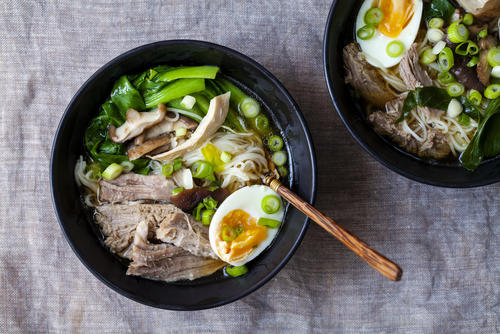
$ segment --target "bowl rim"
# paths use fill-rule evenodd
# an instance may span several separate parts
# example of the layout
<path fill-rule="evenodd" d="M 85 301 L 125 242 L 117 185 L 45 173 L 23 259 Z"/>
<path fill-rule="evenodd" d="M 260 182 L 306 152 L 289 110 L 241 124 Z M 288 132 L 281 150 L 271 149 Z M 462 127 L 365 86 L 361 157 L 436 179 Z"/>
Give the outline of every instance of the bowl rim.
<path fill-rule="evenodd" d="M 248 63 L 264 74 L 265 78 L 271 81 L 284 96 L 291 107 L 291 111 L 295 113 L 306 138 L 305 144 L 309 153 L 311 165 L 311 183 L 310 188 L 311 194 L 309 202 L 313 206 L 316 197 L 317 183 L 317 170 L 315 149 L 310 132 L 300 108 L 283 84 L 269 71 L 263 66 L 254 60 L 238 51 L 222 45 L 206 41 L 187 39 L 170 39 L 144 44 L 124 52 L 115 57 L 96 70 L 78 89 L 71 99 L 62 115 L 54 135 L 51 151 L 49 171 L 52 203 L 58 222 L 67 242 L 77 257 L 92 274 L 108 287 L 120 294 L 136 302 L 152 307 L 171 310 L 188 311 L 207 309 L 222 306 L 243 298 L 260 288 L 274 277 L 289 261 L 302 241 L 309 224 L 309 218 L 304 215 L 304 222 L 298 236 L 280 263 L 274 268 L 262 279 L 253 285 L 230 298 L 200 306 L 177 306 L 164 303 L 159 304 L 138 296 L 115 285 L 100 273 L 95 270 L 78 252 L 69 236 L 60 214 L 56 201 L 56 197 L 54 189 L 54 171 L 53 167 L 56 144 L 64 122 L 78 97 L 100 74 L 120 60 L 130 57 L 146 49 L 170 45 L 193 45 L 212 48 L 222 53 L 235 57 L 244 62 Z"/>
<path fill-rule="evenodd" d="M 409 179 L 425 184 L 439 187 L 450 188 L 471 188 L 489 185 L 500 181 L 500 176 L 479 181 L 475 180 L 467 181 L 456 183 L 441 181 L 436 181 L 411 173 L 383 158 L 360 138 L 356 132 L 350 125 L 340 108 L 336 100 L 334 92 L 334 86 L 332 78 L 330 74 L 330 66 L 328 59 L 332 51 L 328 47 L 328 42 L 330 38 L 332 21 L 335 11 L 340 1 L 334 0 L 329 11 L 323 36 L 323 67 L 325 80 L 327 85 L 330 97 L 336 112 L 340 118 L 345 127 L 358 144 L 376 160 L 387 168 Z M 393 145 L 391 146 L 398 150 L 400 154 L 410 155 L 412 154 L 400 151 L 403 150 Z M 413 160 L 417 158 L 412 156 Z M 391 145 L 389 142 L 387 145 Z M 497 159 L 497 157 L 491 159 Z"/>

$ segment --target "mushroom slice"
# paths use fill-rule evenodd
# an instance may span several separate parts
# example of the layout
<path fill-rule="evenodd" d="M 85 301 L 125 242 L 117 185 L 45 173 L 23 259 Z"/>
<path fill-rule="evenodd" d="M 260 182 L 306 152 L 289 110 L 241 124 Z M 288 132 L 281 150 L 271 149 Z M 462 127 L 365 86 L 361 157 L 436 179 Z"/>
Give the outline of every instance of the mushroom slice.
<path fill-rule="evenodd" d="M 168 134 L 164 134 L 157 137 L 146 141 L 129 149 L 127 153 L 129 160 L 133 161 L 154 150 L 162 146 L 169 144 L 171 141 L 171 136 Z"/>
<path fill-rule="evenodd" d="M 166 109 L 165 105 L 160 103 L 158 106 L 157 110 L 150 112 L 139 112 L 133 109 L 129 109 L 126 114 L 126 121 L 118 128 L 112 125 L 109 128 L 109 136 L 112 141 L 118 143 L 122 143 L 143 133 L 144 130 L 157 124 L 165 118 L 166 113 Z"/>
<path fill-rule="evenodd" d="M 170 151 L 151 157 L 156 160 L 169 161 L 183 155 L 188 152 L 198 148 L 210 137 L 218 130 L 223 123 L 227 115 L 229 106 L 230 92 L 214 97 L 210 102 L 209 110 L 196 129 L 190 138 Z"/>
<path fill-rule="evenodd" d="M 185 128 L 189 130 L 195 129 L 198 125 L 197 122 L 187 117 L 180 115 L 177 120 L 172 120 L 172 117 L 168 116 L 172 113 L 168 112 L 164 120 L 152 127 L 148 129 L 144 132 L 145 139 L 149 139 L 154 138 L 160 135 L 165 133 L 172 132 L 179 128 Z"/>

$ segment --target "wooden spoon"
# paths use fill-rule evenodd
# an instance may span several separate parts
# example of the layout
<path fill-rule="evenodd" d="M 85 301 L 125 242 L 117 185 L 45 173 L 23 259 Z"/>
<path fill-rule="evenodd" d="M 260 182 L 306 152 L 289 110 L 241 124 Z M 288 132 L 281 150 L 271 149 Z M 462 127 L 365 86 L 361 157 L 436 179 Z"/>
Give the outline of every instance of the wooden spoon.
<path fill-rule="evenodd" d="M 379 253 L 331 219 L 327 217 L 318 210 L 280 183 L 274 176 L 264 176 L 264 181 L 269 187 L 279 194 L 295 207 L 306 215 L 339 240 L 346 246 L 383 275 L 394 281 L 400 281 L 402 274 L 402 270 L 394 263 Z"/>

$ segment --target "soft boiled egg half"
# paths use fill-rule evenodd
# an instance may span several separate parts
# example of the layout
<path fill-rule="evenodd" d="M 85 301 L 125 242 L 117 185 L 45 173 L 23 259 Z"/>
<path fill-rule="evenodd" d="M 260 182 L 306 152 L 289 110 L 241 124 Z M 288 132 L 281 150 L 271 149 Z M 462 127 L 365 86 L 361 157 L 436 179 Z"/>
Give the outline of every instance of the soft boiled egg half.
<path fill-rule="evenodd" d="M 209 231 L 209 237 L 212 250 L 218 255 L 221 260 L 235 266 L 240 266 L 252 260 L 271 244 L 279 229 L 279 225 L 284 215 L 284 207 L 280 196 L 267 186 L 261 185 L 254 185 L 241 188 L 233 193 L 223 201 L 211 220 Z M 272 208 L 266 207 L 263 203 L 269 204 Z"/>
<path fill-rule="evenodd" d="M 423 4 L 422 0 L 365 0 L 360 9 L 356 21 L 356 39 L 366 57 L 366 60 L 372 65 L 381 68 L 388 68 L 397 65 L 401 60 L 405 51 L 409 49 L 416 38 L 419 28 L 422 16 Z"/>

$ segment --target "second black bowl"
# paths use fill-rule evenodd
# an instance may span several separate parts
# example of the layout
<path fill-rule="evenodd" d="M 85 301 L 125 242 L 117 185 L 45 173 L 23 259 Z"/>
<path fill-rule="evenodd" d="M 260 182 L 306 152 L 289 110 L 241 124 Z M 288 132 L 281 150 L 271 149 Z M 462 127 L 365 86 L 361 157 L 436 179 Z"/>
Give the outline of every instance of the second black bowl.
<path fill-rule="evenodd" d="M 408 178 L 424 183 L 438 186 L 462 188 L 480 186 L 500 181 L 500 157 L 484 161 L 475 172 L 469 172 L 458 164 L 443 163 L 419 158 L 404 151 L 388 140 L 377 134 L 367 120 L 359 102 L 354 99 L 345 83 L 345 73 L 343 64 L 342 51 L 343 47 L 354 40 L 354 23 L 360 3 L 359 1 L 345 0 L 337 0 L 332 3 L 325 31 L 323 47 L 324 65 L 325 76 L 331 97 L 336 110 L 348 130 L 360 145 L 376 159 L 390 169 Z"/>
<path fill-rule="evenodd" d="M 83 137 L 86 126 L 110 93 L 114 81 L 124 74 L 133 74 L 160 64 L 179 65 L 209 64 L 219 66 L 224 74 L 234 79 L 256 94 L 271 112 L 274 121 L 287 142 L 290 156 L 291 187 L 308 202 L 313 202 L 316 183 L 316 172 L 314 151 L 308 130 L 299 109 L 287 91 L 274 76 L 253 60 L 233 50 L 206 42 L 183 40 L 174 40 L 145 45 L 120 55 L 97 71 L 78 91 L 65 111 L 54 140 L 51 164 L 51 179 L 53 202 L 62 229 L 69 243 L 77 255 L 90 271 L 111 288 L 125 296 L 142 303 L 161 308 L 177 310 L 192 310 L 213 307 L 233 301 L 252 292 L 269 280 L 284 266 L 300 243 L 307 226 L 307 217 L 292 207 L 288 207 L 281 229 L 270 248 L 249 263 L 249 274 L 238 278 L 210 277 L 193 281 L 171 284 L 125 275 L 128 266 L 106 249 L 98 237 L 99 231 L 82 206 L 73 172 L 76 160 L 83 151 Z"/>

